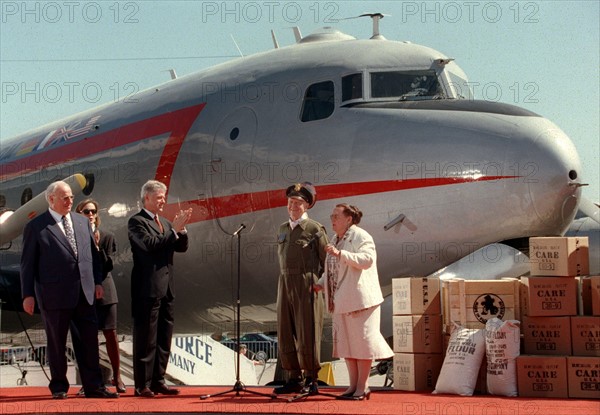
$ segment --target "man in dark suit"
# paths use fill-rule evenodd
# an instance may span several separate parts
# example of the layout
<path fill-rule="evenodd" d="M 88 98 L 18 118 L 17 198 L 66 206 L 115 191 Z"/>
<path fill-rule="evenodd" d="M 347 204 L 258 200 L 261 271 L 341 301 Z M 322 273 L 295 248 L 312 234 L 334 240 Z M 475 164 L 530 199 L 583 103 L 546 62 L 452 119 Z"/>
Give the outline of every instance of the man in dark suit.
<path fill-rule="evenodd" d="M 180 394 L 178 389 L 168 387 L 165 382 L 165 377 L 170 351 L 174 320 L 174 285 L 173 262 L 174 253 L 188 251 L 188 236 L 185 227 L 191 216 L 192 209 L 178 212 L 172 223 L 160 216 L 166 201 L 166 186 L 159 181 L 150 180 L 142 186 L 141 194 L 143 209 L 128 220 L 128 233 L 133 255 L 133 265 L 131 283 L 133 326 L 133 351 L 135 396 L 152 397 L 156 394 L 175 395 Z"/>
<path fill-rule="evenodd" d="M 69 329 L 86 398 L 115 398 L 120 395 L 108 391 L 104 385 L 99 365 L 98 328 L 94 300 L 103 297 L 102 278 L 98 253 L 89 222 L 84 216 L 70 213 L 73 203 L 73 195 L 70 187 L 66 182 L 58 181 L 49 185 L 45 193 L 50 209 L 29 222 L 24 229 L 21 263 L 21 283 L 24 311 L 32 316 L 37 300 L 47 335 L 47 350 L 51 375 L 49 387 L 54 399 L 65 399 L 70 385 L 67 376 L 66 342 Z"/>

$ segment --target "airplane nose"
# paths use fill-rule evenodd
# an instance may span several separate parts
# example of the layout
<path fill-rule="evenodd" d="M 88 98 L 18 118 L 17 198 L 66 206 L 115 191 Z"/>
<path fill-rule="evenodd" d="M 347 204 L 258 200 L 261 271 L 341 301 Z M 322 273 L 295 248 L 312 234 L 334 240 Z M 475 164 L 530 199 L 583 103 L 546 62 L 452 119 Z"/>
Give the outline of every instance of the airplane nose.
<path fill-rule="evenodd" d="M 532 162 L 531 168 L 533 173 L 526 178 L 530 195 L 536 215 L 545 227 L 548 234 L 556 233 L 557 228 L 562 235 L 576 215 L 581 195 L 581 163 L 575 147 L 570 138 L 561 130 L 549 121 L 544 119 L 538 119 L 540 124 L 537 129 L 538 133 L 534 140 L 534 144 L 530 154 Z"/>

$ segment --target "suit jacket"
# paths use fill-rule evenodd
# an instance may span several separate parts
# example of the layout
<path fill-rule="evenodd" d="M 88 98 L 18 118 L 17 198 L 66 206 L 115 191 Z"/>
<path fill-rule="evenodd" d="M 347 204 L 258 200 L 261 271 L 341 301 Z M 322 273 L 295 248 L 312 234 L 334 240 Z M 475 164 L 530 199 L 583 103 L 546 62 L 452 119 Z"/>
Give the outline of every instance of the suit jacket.
<path fill-rule="evenodd" d="M 188 248 L 188 234 L 175 234 L 171 223 L 163 217 L 159 217 L 165 233 L 160 232 L 158 226 L 144 209 L 129 219 L 128 224 L 128 233 L 132 251 L 134 264 L 132 269 L 131 288 L 132 299 L 145 298 L 160 298 L 165 296 L 169 290 L 174 297 L 175 293 L 174 286 L 173 262 L 174 252 L 185 252 Z"/>
<path fill-rule="evenodd" d="M 112 257 L 115 253 L 117 249 L 114 236 L 111 232 L 107 232 L 100 230 L 99 253 L 102 266 L 102 283 L 104 294 L 102 298 L 96 301 L 98 305 L 109 305 L 118 303 L 118 297 L 114 281 L 111 272 L 114 266 Z"/>
<path fill-rule="evenodd" d="M 74 253 L 64 233 L 50 213 L 46 212 L 30 221 L 24 228 L 23 237 L 23 247 L 21 259 L 21 281 L 22 297 L 35 296 L 39 308 L 49 310 L 74 308 L 78 304 L 80 292 L 83 291 L 89 305 L 94 304 L 95 286 L 102 283 L 101 267 L 90 224 L 88 219 L 76 213 L 70 213 L 77 245 L 78 255 Z"/>
<path fill-rule="evenodd" d="M 365 309 L 382 303 L 383 299 L 376 266 L 376 251 L 374 242 L 369 233 L 353 224 L 346 234 L 343 242 L 339 244 L 338 248 L 341 252 L 339 260 L 338 279 L 337 286 L 334 296 L 334 313 L 339 314 Z M 325 271 L 319 282 L 325 289 L 326 300 L 330 296 L 327 279 L 328 267 L 326 260 L 325 265 Z"/>

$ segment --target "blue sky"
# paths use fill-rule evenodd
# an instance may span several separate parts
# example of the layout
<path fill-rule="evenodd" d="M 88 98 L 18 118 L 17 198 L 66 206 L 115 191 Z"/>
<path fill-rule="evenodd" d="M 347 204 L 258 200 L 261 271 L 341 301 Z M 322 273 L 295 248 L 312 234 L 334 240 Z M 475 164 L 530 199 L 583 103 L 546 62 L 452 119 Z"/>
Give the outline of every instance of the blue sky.
<path fill-rule="evenodd" d="M 274 29 L 281 47 L 295 42 L 291 27 L 298 26 L 304 36 L 324 26 L 332 26 L 358 38 L 370 38 L 372 26 L 369 19 L 341 19 L 375 11 L 387 14 L 381 23 L 381 33 L 390 40 L 406 40 L 431 47 L 455 59 L 475 86 L 475 97 L 514 104 L 535 112 L 553 121 L 571 137 L 579 152 L 583 165 L 584 195 L 596 202 L 600 201 L 600 134 L 599 129 L 600 73 L 600 2 L 594 1 L 376 1 L 61 1 L 1 1 L 0 6 L 0 81 L 2 88 L 0 115 L 0 141 L 41 125 L 122 97 L 169 80 L 168 69 L 173 68 L 182 76 L 240 56 L 236 44 L 245 56 L 273 48 L 270 30 Z"/>

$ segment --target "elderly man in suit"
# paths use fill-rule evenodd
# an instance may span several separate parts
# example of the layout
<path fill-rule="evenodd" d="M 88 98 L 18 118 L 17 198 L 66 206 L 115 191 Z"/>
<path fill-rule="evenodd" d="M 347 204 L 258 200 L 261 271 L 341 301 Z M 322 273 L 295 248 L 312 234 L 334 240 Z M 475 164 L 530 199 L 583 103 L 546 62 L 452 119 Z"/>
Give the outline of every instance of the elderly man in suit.
<path fill-rule="evenodd" d="M 86 398 L 117 398 L 118 394 L 109 392 L 104 385 L 99 365 L 98 328 L 94 300 L 103 297 L 102 277 L 98 252 L 89 222 L 86 218 L 78 214 L 71 214 L 73 196 L 70 186 L 63 181 L 50 183 L 45 193 L 50 209 L 30 222 L 24 228 L 21 264 L 21 283 L 24 311 L 32 316 L 37 300 L 47 335 L 47 350 L 51 375 L 49 387 L 54 399 L 65 399 L 70 385 L 67 376 L 66 342 L 69 329 Z"/>
<path fill-rule="evenodd" d="M 175 395 L 180 394 L 178 389 L 168 387 L 165 382 L 165 375 L 169 357 L 174 323 L 174 301 L 175 297 L 173 263 L 174 253 L 188 251 L 188 236 L 185 226 L 191 217 L 192 209 L 178 212 L 172 223 L 159 215 L 163 210 L 166 200 L 167 187 L 159 181 L 149 180 L 142 187 L 141 194 L 143 209 L 128 220 L 128 233 L 133 255 L 133 265 L 131 283 L 133 326 L 133 351 L 135 395 L 150 398 L 156 394 Z"/>

